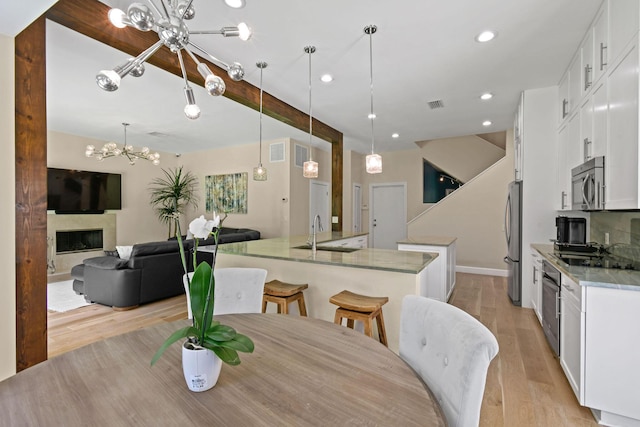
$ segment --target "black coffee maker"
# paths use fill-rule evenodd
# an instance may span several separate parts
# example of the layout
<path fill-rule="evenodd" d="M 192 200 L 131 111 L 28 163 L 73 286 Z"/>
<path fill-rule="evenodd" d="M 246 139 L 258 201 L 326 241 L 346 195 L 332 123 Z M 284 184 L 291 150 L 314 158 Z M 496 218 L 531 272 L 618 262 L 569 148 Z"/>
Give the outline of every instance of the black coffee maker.
<path fill-rule="evenodd" d="M 586 245 L 586 218 L 559 216 L 556 217 L 557 237 L 556 242 L 560 245 Z"/>

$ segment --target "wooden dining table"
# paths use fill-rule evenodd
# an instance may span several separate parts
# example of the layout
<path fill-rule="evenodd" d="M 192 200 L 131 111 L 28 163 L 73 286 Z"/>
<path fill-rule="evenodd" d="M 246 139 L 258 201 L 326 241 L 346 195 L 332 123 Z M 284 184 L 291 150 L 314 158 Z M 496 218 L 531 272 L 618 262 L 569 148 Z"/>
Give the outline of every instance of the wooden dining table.
<path fill-rule="evenodd" d="M 173 331 L 188 324 L 186 320 L 156 325 L 94 343 L 58 356 L 18 373 L 0 383 L 0 426 L 176 426 L 194 425 L 229 426 L 444 426 L 446 422 L 439 406 L 429 389 L 416 374 L 400 357 L 378 342 L 356 331 L 322 320 L 277 314 L 233 314 L 214 317 L 251 338 L 255 344 L 254 353 L 239 353 L 242 361 L 238 366 L 223 365 L 216 387 L 204 392 L 192 392 L 187 389 L 181 365 L 181 347 L 177 343 L 170 347 L 153 367 L 149 365 L 153 354 Z"/>

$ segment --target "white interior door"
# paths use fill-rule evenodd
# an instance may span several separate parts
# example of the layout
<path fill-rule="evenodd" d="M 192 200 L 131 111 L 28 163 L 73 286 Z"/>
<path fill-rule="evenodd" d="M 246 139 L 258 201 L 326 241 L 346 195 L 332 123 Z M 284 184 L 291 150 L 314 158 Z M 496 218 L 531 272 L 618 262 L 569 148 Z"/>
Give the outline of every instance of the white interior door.
<path fill-rule="evenodd" d="M 406 205 L 406 183 L 389 183 L 385 184 L 375 184 L 371 185 L 370 201 L 370 247 L 388 249 L 397 249 L 397 242 L 406 238 L 407 234 Z"/>
<path fill-rule="evenodd" d="M 330 200 L 329 183 L 320 181 L 312 180 L 310 182 L 310 186 L 309 233 L 312 234 L 312 228 L 313 220 L 316 215 L 320 215 L 321 224 L 324 231 L 331 231 L 330 214 Z"/>
<path fill-rule="evenodd" d="M 360 184 L 353 184 L 353 205 L 352 209 L 353 225 L 353 232 L 358 233 L 362 231 L 362 189 Z"/>

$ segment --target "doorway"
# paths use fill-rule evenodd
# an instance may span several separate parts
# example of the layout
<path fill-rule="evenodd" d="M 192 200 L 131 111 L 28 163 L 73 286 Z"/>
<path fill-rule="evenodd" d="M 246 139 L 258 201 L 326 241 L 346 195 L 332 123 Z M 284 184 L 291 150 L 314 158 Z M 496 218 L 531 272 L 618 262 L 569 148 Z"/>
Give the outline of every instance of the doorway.
<path fill-rule="evenodd" d="M 406 203 L 406 183 L 385 183 L 383 184 L 372 184 L 370 191 L 370 202 L 369 235 L 370 247 L 386 249 L 397 249 L 397 242 L 406 238 L 407 234 Z"/>
<path fill-rule="evenodd" d="M 329 183 L 321 181 L 312 180 L 310 183 L 310 192 L 309 199 L 310 203 L 309 210 L 309 234 L 313 233 L 312 227 L 315 216 L 319 214 L 321 226 L 317 231 L 331 231 L 330 216 L 330 200 Z"/>
<path fill-rule="evenodd" d="M 362 189 L 361 184 L 353 183 L 352 217 L 353 231 L 355 233 L 360 233 L 362 230 Z"/>

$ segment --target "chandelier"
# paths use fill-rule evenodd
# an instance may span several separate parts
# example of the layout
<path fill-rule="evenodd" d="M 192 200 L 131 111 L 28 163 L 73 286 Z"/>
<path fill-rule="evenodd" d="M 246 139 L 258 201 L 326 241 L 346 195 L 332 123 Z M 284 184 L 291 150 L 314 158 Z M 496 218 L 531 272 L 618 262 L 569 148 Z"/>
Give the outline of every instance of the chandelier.
<path fill-rule="evenodd" d="M 127 144 L 126 133 L 127 127 L 130 123 L 122 123 L 124 130 L 124 144 L 120 149 L 115 142 L 109 142 L 103 145 L 101 149 L 97 151 L 93 145 L 87 145 L 85 153 L 86 157 L 94 157 L 99 161 L 113 157 L 123 157 L 127 158 L 130 164 L 134 165 L 137 159 L 141 159 L 150 161 L 156 166 L 160 164 L 160 156 L 158 152 L 150 153 L 149 147 L 144 147 L 139 151 L 134 150 L 133 146 Z"/>
<path fill-rule="evenodd" d="M 205 30 L 193 31 L 189 29 L 185 22 L 195 17 L 195 11 L 192 5 L 193 0 L 161 0 L 161 9 L 156 5 L 154 0 L 147 0 L 151 8 L 144 4 L 136 2 L 129 6 L 126 13 L 120 9 L 114 8 L 109 11 L 108 16 L 112 24 L 118 28 L 133 27 L 141 31 L 154 31 L 158 34 L 159 40 L 136 57 L 130 58 L 124 63 L 111 70 L 101 70 L 96 76 L 96 81 L 99 87 L 106 91 L 114 91 L 118 89 L 122 78 L 128 75 L 139 77 L 144 74 L 144 62 L 164 45 L 177 55 L 185 85 L 184 90 L 186 101 L 184 112 L 189 119 L 197 119 L 200 115 L 200 109 L 196 103 L 194 94 L 187 78 L 183 56 L 183 50 L 194 61 L 201 76 L 205 79 L 204 86 L 211 96 L 221 96 L 227 88 L 222 78 L 213 74 L 207 64 L 200 62 L 193 52 L 196 51 L 205 56 L 225 70 L 233 81 L 241 81 L 245 74 L 242 65 L 236 62 L 228 64 L 218 59 L 190 40 L 190 36 L 196 34 L 218 34 L 224 37 L 238 37 L 246 42 L 251 36 L 251 30 L 244 22 L 235 27 L 223 27 L 218 30 Z"/>
<path fill-rule="evenodd" d="M 312 143 L 312 89 L 311 66 L 311 56 L 316 50 L 315 46 L 306 46 L 303 51 L 309 55 L 309 141 L 310 149 L 309 154 L 309 160 L 303 163 L 303 176 L 306 178 L 318 178 L 318 163 L 312 160 L 312 152 L 313 148 Z"/>
<path fill-rule="evenodd" d="M 371 154 L 366 156 L 366 172 L 370 174 L 382 173 L 382 157 L 374 152 L 374 120 L 376 117 L 373 107 L 373 70 L 372 59 L 373 55 L 372 50 L 372 35 L 377 31 L 377 27 L 374 25 L 370 25 L 364 28 L 365 34 L 369 35 L 370 53 L 370 112 L 368 117 L 371 121 Z"/>

